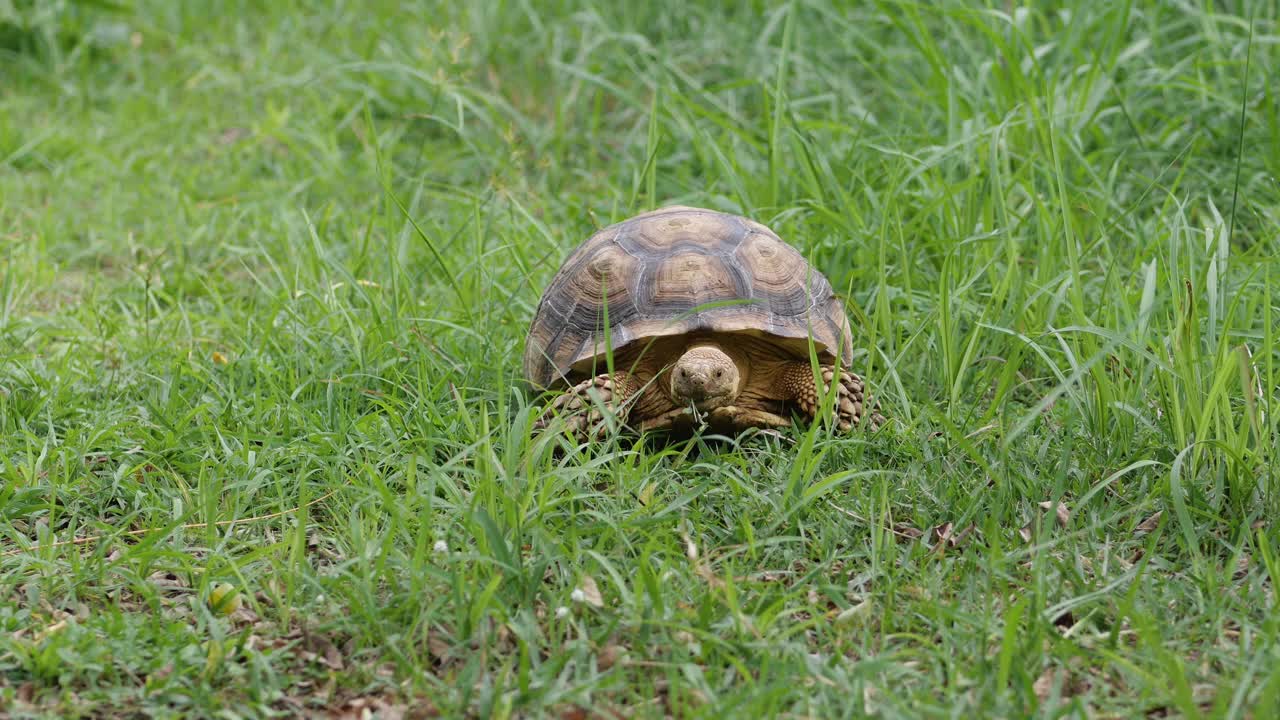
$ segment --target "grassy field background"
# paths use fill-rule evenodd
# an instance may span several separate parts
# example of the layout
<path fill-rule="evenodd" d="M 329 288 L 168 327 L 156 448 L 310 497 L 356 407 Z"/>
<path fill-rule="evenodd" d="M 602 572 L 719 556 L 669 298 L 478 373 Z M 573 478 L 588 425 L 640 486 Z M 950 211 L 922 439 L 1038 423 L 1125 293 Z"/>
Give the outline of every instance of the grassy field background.
<path fill-rule="evenodd" d="M 1274 449 L 1280 230 L 1280 9 L 1268 2 L 863 3 L 343 2 L 0 2 L 0 716 L 298 716 L 645 717 L 1276 716 L 1280 685 Z M 861 369 L 893 421 L 879 433 L 834 437 L 825 429 L 665 446 L 615 437 L 590 448 L 529 430 L 539 408 L 517 386 L 523 336 L 542 288 L 567 252 L 599 226 L 672 201 L 752 215 L 801 249 L 851 302 Z"/>

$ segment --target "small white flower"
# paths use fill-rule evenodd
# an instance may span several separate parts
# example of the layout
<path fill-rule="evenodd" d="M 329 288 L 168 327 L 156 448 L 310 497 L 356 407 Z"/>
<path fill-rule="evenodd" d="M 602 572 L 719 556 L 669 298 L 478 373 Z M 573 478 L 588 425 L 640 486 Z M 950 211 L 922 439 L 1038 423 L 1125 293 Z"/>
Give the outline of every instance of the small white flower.
<path fill-rule="evenodd" d="M 443 540 L 437 540 L 434 545 L 434 552 L 437 554 L 444 554 L 448 553 L 449 549 L 448 544 Z"/>
<path fill-rule="evenodd" d="M 580 603 L 584 601 L 586 596 L 583 590 L 579 588 L 575 588 L 571 593 L 571 600 L 576 603 Z"/>
<path fill-rule="evenodd" d="M 555 617 L 558 619 L 562 619 L 569 616 L 570 612 L 569 608 L 565 606 L 559 606 L 555 611 Z"/>

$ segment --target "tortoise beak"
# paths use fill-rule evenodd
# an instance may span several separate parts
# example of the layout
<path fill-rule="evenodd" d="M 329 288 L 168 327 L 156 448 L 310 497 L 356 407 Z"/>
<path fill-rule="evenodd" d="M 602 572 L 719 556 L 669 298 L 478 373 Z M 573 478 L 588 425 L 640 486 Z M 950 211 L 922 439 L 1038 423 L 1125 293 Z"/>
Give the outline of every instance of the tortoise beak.
<path fill-rule="evenodd" d="M 696 403 L 706 400 L 708 396 L 706 385 L 695 380 L 685 385 L 685 393 L 688 398 Z"/>

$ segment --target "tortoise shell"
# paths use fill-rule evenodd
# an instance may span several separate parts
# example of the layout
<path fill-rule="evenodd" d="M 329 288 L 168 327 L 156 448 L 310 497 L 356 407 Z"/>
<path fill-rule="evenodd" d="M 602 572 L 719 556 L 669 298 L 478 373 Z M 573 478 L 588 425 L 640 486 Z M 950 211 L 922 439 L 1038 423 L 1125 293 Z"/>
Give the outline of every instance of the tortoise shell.
<path fill-rule="evenodd" d="M 648 212 L 599 230 L 569 255 L 542 296 L 528 335 L 524 357 L 525 376 L 535 388 L 561 388 L 600 360 L 610 345 L 615 353 L 647 340 L 680 335 L 745 334 L 771 341 L 781 356 L 808 357 L 810 339 L 822 363 L 838 360 L 846 366 L 852 359 L 852 340 L 845 308 L 826 278 L 766 226 L 743 217 L 700 208 L 673 206 Z"/>

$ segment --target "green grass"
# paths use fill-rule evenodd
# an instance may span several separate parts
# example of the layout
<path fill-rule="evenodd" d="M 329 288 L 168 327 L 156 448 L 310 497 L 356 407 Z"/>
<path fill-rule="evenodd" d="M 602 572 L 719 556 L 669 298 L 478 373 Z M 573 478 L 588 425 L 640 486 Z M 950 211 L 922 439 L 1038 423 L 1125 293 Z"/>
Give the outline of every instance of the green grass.
<path fill-rule="evenodd" d="M 0 716 L 255 716 L 401 707 L 448 716 L 851 717 L 1275 716 L 1280 695 L 1275 397 L 1280 239 L 1280 12 L 1274 2 L 860 3 L 723 4 L 566 2 L 356 3 L 137 0 L 116 11 L 101 3 L 0 4 Z M 588 448 L 530 430 L 540 406 L 518 388 L 523 336 L 542 288 L 568 250 L 602 225 L 672 201 L 750 214 L 799 247 L 850 300 L 862 370 L 893 421 L 882 432 L 834 438 L 824 429 L 663 445 L 616 437 Z M 210 606 L 210 590 L 225 583 L 239 590 L 242 610 Z"/>

